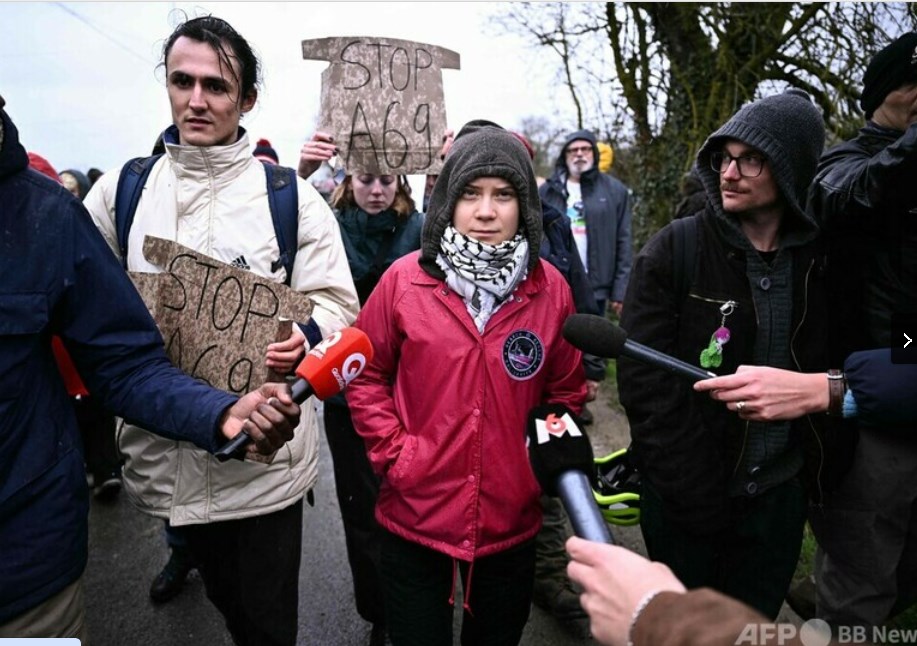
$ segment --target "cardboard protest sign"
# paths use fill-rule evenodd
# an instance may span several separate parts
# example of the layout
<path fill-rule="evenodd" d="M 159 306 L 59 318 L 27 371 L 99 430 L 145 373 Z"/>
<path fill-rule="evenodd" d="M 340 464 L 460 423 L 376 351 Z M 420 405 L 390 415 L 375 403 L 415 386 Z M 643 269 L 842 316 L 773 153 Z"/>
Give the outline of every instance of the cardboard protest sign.
<path fill-rule="evenodd" d="M 439 157 L 443 134 L 447 126 L 441 69 L 460 69 L 460 55 L 440 47 L 399 39 L 358 36 L 302 40 L 303 59 L 327 60 L 331 64 L 322 74 L 321 104 L 322 122 L 319 129 L 334 136 L 347 173 L 366 172 L 377 174 L 439 174 L 442 163 Z"/>
<path fill-rule="evenodd" d="M 313 305 L 307 297 L 281 284 L 205 256 L 172 241 L 146 235 L 143 249 L 146 260 L 164 269 L 162 273 L 129 273 L 157 323 L 165 341 L 167 353 L 174 364 L 186 373 L 222 390 L 241 394 L 258 387 L 264 382 L 281 380 L 278 375 L 269 375 L 264 363 L 266 347 L 269 343 L 289 337 L 292 321 L 307 322 Z"/>

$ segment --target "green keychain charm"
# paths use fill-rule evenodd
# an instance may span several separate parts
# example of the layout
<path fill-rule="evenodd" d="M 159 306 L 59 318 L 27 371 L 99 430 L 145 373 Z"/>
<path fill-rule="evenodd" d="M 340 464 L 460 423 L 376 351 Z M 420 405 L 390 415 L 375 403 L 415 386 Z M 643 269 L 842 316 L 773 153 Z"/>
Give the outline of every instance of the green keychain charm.
<path fill-rule="evenodd" d="M 700 365 L 706 369 L 717 368 L 722 364 L 723 354 L 723 346 L 730 340 L 731 336 L 730 330 L 726 326 L 726 318 L 734 312 L 737 302 L 729 300 L 720 307 L 720 311 L 722 316 L 720 327 L 715 331 L 711 337 L 708 347 L 703 350 L 700 355 Z"/>

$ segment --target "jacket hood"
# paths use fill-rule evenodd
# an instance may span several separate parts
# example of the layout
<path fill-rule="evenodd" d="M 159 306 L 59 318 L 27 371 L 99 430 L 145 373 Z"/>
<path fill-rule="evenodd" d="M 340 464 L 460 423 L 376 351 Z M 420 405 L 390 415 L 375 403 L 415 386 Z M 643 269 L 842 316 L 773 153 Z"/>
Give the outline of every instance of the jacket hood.
<path fill-rule="evenodd" d="M 26 151 L 19 141 L 18 131 L 10 118 L 4 110 L 0 108 L 0 179 L 28 168 L 29 161 Z"/>
<path fill-rule="evenodd" d="M 779 190 L 787 205 L 790 215 L 795 216 L 790 223 L 800 225 L 814 234 L 816 227 L 815 220 L 805 211 L 807 189 L 814 178 L 825 140 L 825 128 L 822 116 L 807 94 L 797 89 L 791 89 L 781 94 L 769 97 L 744 105 L 734 116 L 707 139 L 697 156 L 696 168 L 710 202 L 718 216 L 725 217 L 722 208 L 719 173 L 711 168 L 710 159 L 712 154 L 721 150 L 728 140 L 738 140 L 760 151 L 768 161 Z"/>
<path fill-rule="evenodd" d="M 595 135 L 590 130 L 579 130 L 570 134 L 564 142 L 556 159 L 555 160 L 553 178 L 557 179 L 562 178 L 565 184 L 568 171 L 566 161 L 566 149 L 573 141 L 580 140 L 586 140 L 592 145 L 594 163 L 592 169 L 584 173 L 582 179 L 588 182 L 592 180 L 599 172 L 598 168 L 600 155 Z"/>
<path fill-rule="evenodd" d="M 87 176 L 81 171 L 74 169 L 67 169 L 61 172 L 61 174 L 70 174 L 77 183 L 80 199 L 85 198 L 91 188 L 91 184 Z"/>
<path fill-rule="evenodd" d="M 529 244 L 528 270 L 532 270 L 539 262 L 539 249 L 542 237 L 542 220 L 541 203 L 530 157 L 523 144 L 512 133 L 492 122 L 479 120 L 470 122 L 460 130 L 447 156 L 432 192 L 422 232 L 420 264 L 427 273 L 439 279 L 445 278 L 443 272 L 435 263 L 440 251 L 440 243 L 446 228 L 452 221 L 456 203 L 466 185 L 478 177 L 499 177 L 511 183 L 517 192 L 520 217 L 520 226 Z"/>

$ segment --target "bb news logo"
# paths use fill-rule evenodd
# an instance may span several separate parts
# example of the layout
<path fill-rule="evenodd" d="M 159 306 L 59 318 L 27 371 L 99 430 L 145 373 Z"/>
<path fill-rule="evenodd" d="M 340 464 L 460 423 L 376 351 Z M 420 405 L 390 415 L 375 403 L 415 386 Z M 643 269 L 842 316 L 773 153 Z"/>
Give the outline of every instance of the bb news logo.
<path fill-rule="evenodd" d="M 884 627 L 838 626 L 833 633 L 829 624 L 822 619 L 811 619 L 798 626 L 791 624 L 757 623 L 747 624 L 735 642 L 735 646 L 783 646 L 798 637 L 803 646 L 828 646 L 833 638 L 838 644 L 872 644 L 876 646 L 888 644 L 917 644 L 917 629 L 905 629 Z"/>

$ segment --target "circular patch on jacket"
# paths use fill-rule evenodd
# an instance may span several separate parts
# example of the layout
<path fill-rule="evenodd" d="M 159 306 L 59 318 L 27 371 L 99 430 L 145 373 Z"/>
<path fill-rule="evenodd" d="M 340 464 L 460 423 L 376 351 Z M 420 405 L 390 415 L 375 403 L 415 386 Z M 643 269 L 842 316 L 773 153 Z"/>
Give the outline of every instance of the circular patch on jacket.
<path fill-rule="evenodd" d="M 511 377 L 518 380 L 527 380 L 536 374 L 544 363 L 544 346 L 536 334 L 527 330 L 518 330 L 508 336 L 503 347 L 503 354 L 504 366 Z"/>

